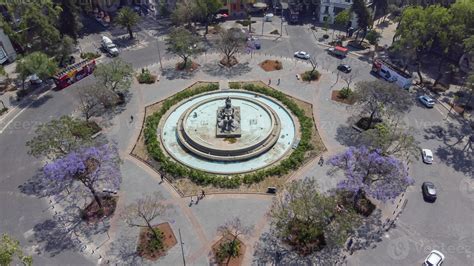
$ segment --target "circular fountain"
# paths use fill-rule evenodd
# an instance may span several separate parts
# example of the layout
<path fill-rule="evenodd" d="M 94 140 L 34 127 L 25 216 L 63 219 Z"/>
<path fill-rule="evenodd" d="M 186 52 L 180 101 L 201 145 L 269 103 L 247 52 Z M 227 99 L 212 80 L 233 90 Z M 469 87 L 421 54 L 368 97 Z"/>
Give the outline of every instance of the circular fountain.
<path fill-rule="evenodd" d="M 190 167 L 212 173 L 223 174 L 232 174 L 249 172 L 263 168 L 276 162 L 285 157 L 292 148 L 298 133 L 296 129 L 297 121 L 283 105 L 274 99 L 260 94 L 242 91 L 218 91 L 199 95 L 178 104 L 171 108 L 160 123 L 158 133 L 165 151 L 175 160 Z"/>

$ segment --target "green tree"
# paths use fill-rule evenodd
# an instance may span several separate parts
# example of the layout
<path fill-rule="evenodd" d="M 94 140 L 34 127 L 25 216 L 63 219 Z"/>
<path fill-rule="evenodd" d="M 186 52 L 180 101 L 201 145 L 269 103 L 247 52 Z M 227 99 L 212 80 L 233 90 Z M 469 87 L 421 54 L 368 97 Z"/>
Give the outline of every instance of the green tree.
<path fill-rule="evenodd" d="M 217 48 L 223 53 L 225 57 L 223 61 L 224 65 L 228 66 L 232 66 L 232 59 L 236 53 L 237 53 L 246 46 L 246 37 L 244 33 L 240 29 L 236 28 L 232 28 L 228 30 L 222 30 L 220 33 L 220 37 L 217 43 Z"/>
<path fill-rule="evenodd" d="M 371 24 L 372 17 L 370 12 L 366 5 L 365 1 L 363 0 L 354 0 L 350 11 L 357 15 L 357 23 L 359 28 L 357 32 L 356 38 L 357 38 L 360 31 L 361 30 L 365 32 L 366 30 Z M 363 42 L 364 36 L 363 37 L 361 43 Z"/>
<path fill-rule="evenodd" d="M 381 154 L 385 156 L 396 156 L 403 159 L 408 158 L 411 156 L 416 156 L 419 151 L 418 143 L 413 136 L 410 134 L 413 130 L 405 126 L 402 122 L 398 120 L 392 121 L 388 121 L 375 125 L 375 127 L 362 132 L 359 137 L 358 143 L 367 147 L 372 150 L 380 150 Z"/>
<path fill-rule="evenodd" d="M 40 52 L 34 52 L 17 61 L 16 70 L 18 76 L 22 82 L 23 88 L 26 78 L 30 75 L 35 74 L 41 79 L 45 79 L 50 77 L 56 73 L 57 69 L 57 64 L 45 54 Z"/>
<path fill-rule="evenodd" d="M 180 27 L 172 30 L 169 36 L 166 40 L 167 46 L 167 51 L 176 55 L 183 59 L 182 68 L 183 70 L 189 65 L 188 62 L 189 57 L 190 57 L 201 52 L 197 45 L 200 41 L 198 37 L 194 35 L 189 31 L 182 27 Z"/>
<path fill-rule="evenodd" d="M 221 0 L 196 0 L 196 16 L 205 21 L 205 34 L 209 33 L 208 32 L 208 27 L 214 16 L 219 10 L 223 5 Z"/>
<path fill-rule="evenodd" d="M 6 266 L 11 265 L 16 257 L 23 265 L 31 266 L 33 261 L 31 256 L 25 256 L 21 248 L 19 241 L 12 238 L 6 234 L 3 234 L 0 241 L 0 266 Z"/>
<path fill-rule="evenodd" d="M 191 23 L 195 20 L 196 16 L 196 11 L 197 7 L 195 2 L 190 0 L 181 0 L 177 2 L 176 7 L 171 16 L 171 18 L 174 24 L 178 26 L 187 24 L 187 28 L 191 28 Z"/>
<path fill-rule="evenodd" d="M 354 95 L 355 102 L 354 107 L 359 110 L 362 117 L 368 117 L 368 122 L 367 129 L 372 128 L 374 120 L 384 118 L 388 119 L 399 116 L 401 114 L 409 111 L 414 103 L 410 94 L 405 90 L 401 90 L 397 85 L 380 80 L 374 81 L 363 81 L 356 83 L 356 88 Z"/>
<path fill-rule="evenodd" d="M 81 147 L 90 145 L 93 141 L 92 136 L 95 133 L 92 128 L 88 126 L 87 122 L 67 116 L 63 116 L 58 119 L 52 120 L 49 122 L 38 126 L 35 131 L 35 135 L 31 140 L 27 141 L 26 145 L 29 149 L 28 153 L 33 156 L 39 158 L 43 157 L 52 160 L 62 157 Z"/>
<path fill-rule="evenodd" d="M 406 55 L 411 55 L 408 57 L 414 59 L 417 65 L 417 72 L 421 83 L 423 83 L 423 78 L 421 72 L 421 61 L 424 55 L 432 49 L 434 43 L 437 41 L 440 46 L 443 50 L 443 54 L 447 54 L 452 39 L 456 39 L 462 29 L 456 24 L 452 23 L 452 17 L 447 8 L 436 5 L 432 5 L 425 8 L 419 6 L 407 7 L 404 11 L 395 35 L 397 40 L 394 44 L 395 50 Z M 441 72 L 442 61 L 440 63 L 439 72 Z"/>
<path fill-rule="evenodd" d="M 121 26 L 127 29 L 127 30 L 129 34 L 129 38 L 132 39 L 134 38 L 133 34 L 133 30 L 132 28 L 137 25 L 140 19 L 139 15 L 130 8 L 128 7 L 123 7 L 125 8 L 121 8 L 117 15 L 116 19 L 116 23 Z"/>
<path fill-rule="evenodd" d="M 59 29 L 62 35 L 66 34 L 75 40 L 77 40 L 79 31 L 82 27 L 82 24 L 80 20 L 79 14 L 80 10 L 77 4 L 77 1 L 73 0 L 54 0 L 60 6 L 62 10 L 59 16 Z"/>
<path fill-rule="evenodd" d="M 24 50 L 28 52 L 37 51 L 42 51 L 52 56 L 54 55 L 55 48 L 60 41 L 61 36 L 59 31 L 56 27 L 61 9 L 61 7 L 56 5 L 50 0 L 45 0 L 43 1 L 6 1 L 5 6 L 10 14 L 14 14 L 21 19 L 18 23 L 6 20 L 3 16 L 0 16 L 0 26 L 10 38 Z"/>
<path fill-rule="evenodd" d="M 157 192 L 150 196 L 146 196 L 145 198 L 136 200 L 135 202 L 127 206 L 123 212 L 122 216 L 128 225 L 132 227 L 137 227 L 148 228 L 148 230 L 152 235 L 154 239 L 154 242 L 159 244 L 163 242 L 163 236 L 160 231 L 154 228 L 153 221 L 160 216 L 164 215 L 168 207 L 162 203 L 163 199 L 162 195 Z"/>
<path fill-rule="evenodd" d="M 286 185 L 283 191 L 279 193 L 273 202 L 269 215 L 271 218 L 271 225 L 275 230 L 277 237 L 294 248 L 299 254 L 306 255 L 318 251 L 326 247 L 341 247 L 347 239 L 349 235 L 356 227 L 360 220 L 354 211 L 349 209 L 340 209 L 334 196 L 327 196 L 319 192 L 317 184 L 314 178 L 305 178 L 307 179 L 292 182 Z"/>
<path fill-rule="evenodd" d="M 126 62 L 119 58 L 116 58 L 109 62 L 110 63 L 99 64 L 96 68 L 94 72 L 94 76 L 98 79 L 98 83 L 103 86 L 107 89 L 118 94 L 123 93 L 129 90 L 131 85 L 131 81 L 133 73 L 132 65 Z"/>
<path fill-rule="evenodd" d="M 240 255 L 240 243 L 237 237 L 244 235 L 249 235 L 252 231 L 254 227 L 243 225 L 240 219 L 236 217 L 230 220 L 223 225 L 218 227 L 217 231 L 222 235 L 223 239 L 226 239 L 220 245 L 217 252 L 217 256 L 221 263 L 226 259 L 225 265 L 228 265 L 231 259 Z"/>
<path fill-rule="evenodd" d="M 340 12 L 335 16 L 334 20 L 334 24 L 337 26 L 345 29 L 349 23 L 351 14 L 349 10 L 345 10 Z M 335 28 L 333 30 L 333 37 L 334 39 Z"/>

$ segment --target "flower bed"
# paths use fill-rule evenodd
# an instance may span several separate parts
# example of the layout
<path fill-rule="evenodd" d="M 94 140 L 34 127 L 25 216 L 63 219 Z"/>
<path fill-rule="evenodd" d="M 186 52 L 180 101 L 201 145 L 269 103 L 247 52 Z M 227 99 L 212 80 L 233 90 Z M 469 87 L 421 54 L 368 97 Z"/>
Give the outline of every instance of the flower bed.
<path fill-rule="evenodd" d="M 259 64 L 262 69 L 268 72 L 271 71 L 280 70 L 283 68 L 282 63 L 281 61 L 277 60 L 266 60 Z"/>
<path fill-rule="evenodd" d="M 169 223 L 163 223 L 153 227 L 156 231 L 161 237 L 161 241 L 156 241 L 151 230 L 148 228 L 143 228 L 140 230 L 138 243 L 137 250 L 138 255 L 146 259 L 154 261 L 166 254 L 166 251 L 170 249 L 178 243 L 171 228 Z"/>

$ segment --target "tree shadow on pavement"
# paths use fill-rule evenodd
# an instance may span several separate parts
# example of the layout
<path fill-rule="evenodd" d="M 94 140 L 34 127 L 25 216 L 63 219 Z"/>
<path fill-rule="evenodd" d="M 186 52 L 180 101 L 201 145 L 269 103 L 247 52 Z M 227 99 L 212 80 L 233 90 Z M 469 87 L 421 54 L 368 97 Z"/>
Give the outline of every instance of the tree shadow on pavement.
<path fill-rule="evenodd" d="M 164 68 L 161 74 L 167 79 L 169 80 L 180 79 L 189 79 L 195 76 L 195 73 L 199 70 L 191 71 L 184 71 L 176 70 L 176 69 L 173 65 L 172 67 L 168 67 Z"/>
<path fill-rule="evenodd" d="M 203 64 L 202 71 L 212 76 L 219 77 L 225 77 L 230 78 L 242 75 L 247 73 L 251 71 L 251 67 L 250 67 L 248 62 L 242 63 L 240 63 L 230 68 L 219 65 L 219 63 L 215 62 L 211 63 L 208 63 L 204 65 Z"/>
<path fill-rule="evenodd" d="M 114 257 L 122 264 L 133 265 L 143 265 L 143 260 L 138 254 L 136 249 L 137 241 L 136 237 L 131 237 L 121 236 L 115 241 L 111 243 L 109 251 L 107 252 L 107 256 Z"/>
<path fill-rule="evenodd" d="M 253 262 L 254 264 L 263 265 L 335 265 L 339 262 L 340 263 L 343 259 L 340 248 L 331 248 L 333 249 L 326 248 L 319 252 L 316 252 L 307 256 L 302 256 L 280 241 L 270 229 L 270 232 L 263 233 L 255 247 Z"/>
<path fill-rule="evenodd" d="M 424 138 L 427 139 L 436 139 L 443 142 L 444 145 L 437 148 L 434 152 L 437 158 L 451 167 L 456 171 L 460 172 L 474 179 L 474 161 L 472 160 L 474 153 L 472 146 L 474 139 L 474 122 L 461 121 L 461 124 L 457 124 L 451 122 L 447 124 L 446 128 L 442 128 L 441 126 L 435 126 L 426 128 Z"/>
<path fill-rule="evenodd" d="M 34 235 L 35 239 L 38 243 L 43 244 L 43 249 L 47 252 L 52 256 L 57 255 L 66 250 L 71 251 L 79 251 L 81 247 L 80 241 L 69 229 L 59 222 L 51 219 L 49 219 L 37 224 L 33 227 Z"/>
<path fill-rule="evenodd" d="M 18 187 L 21 193 L 31 196 L 41 197 L 39 198 L 46 197 L 56 195 L 64 191 L 65 187 L 61 182 L 55 182 L 55 181 L 45 177 L 44 172 L 38 169 L 37 173 L 23 184 Z"/>
<path fill-rule="evenodd" d="M 352 240 L 352 245 L 348 249 L 352 251 L 365 249 L 372 248 L 376 248 L 376 242 L 380 242 L 383 240 L 383 236 L 385 232 L 383 228 L 382 214 L 380 209 L 376 209 L 370 216 L 365 218 L 360 226 L 356 230 L 353 235 Z"/>
<path fill-rule="evenodd" d="M 358 146 L 359 144 L 359 135 L 360 133 L 351 126 L 344 125 L 340 125 L 336 130 L 335 139 L 341 144 L 345 146 Z"/>

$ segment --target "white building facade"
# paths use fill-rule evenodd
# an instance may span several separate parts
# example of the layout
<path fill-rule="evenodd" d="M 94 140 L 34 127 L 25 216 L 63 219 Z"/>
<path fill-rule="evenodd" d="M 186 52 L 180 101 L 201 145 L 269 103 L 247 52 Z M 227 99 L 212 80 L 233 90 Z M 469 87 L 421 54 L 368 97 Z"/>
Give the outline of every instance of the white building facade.
<path fill-rule="evenodd" d="M 331 25 L 334 23 L 334 18 L 341 12 L 345 10 L 350 9 L 353 3 L 353 0 L 321 0 L 320 5 L 319 22 L 324 23 L 327 19 Z M 354 14 L 352 14 L 350 23 L 351 22 L 350 26 L 357 29 L 357 16 Z M 368 6 L 372 4 L 372 0 L 364 0 Z"/>

